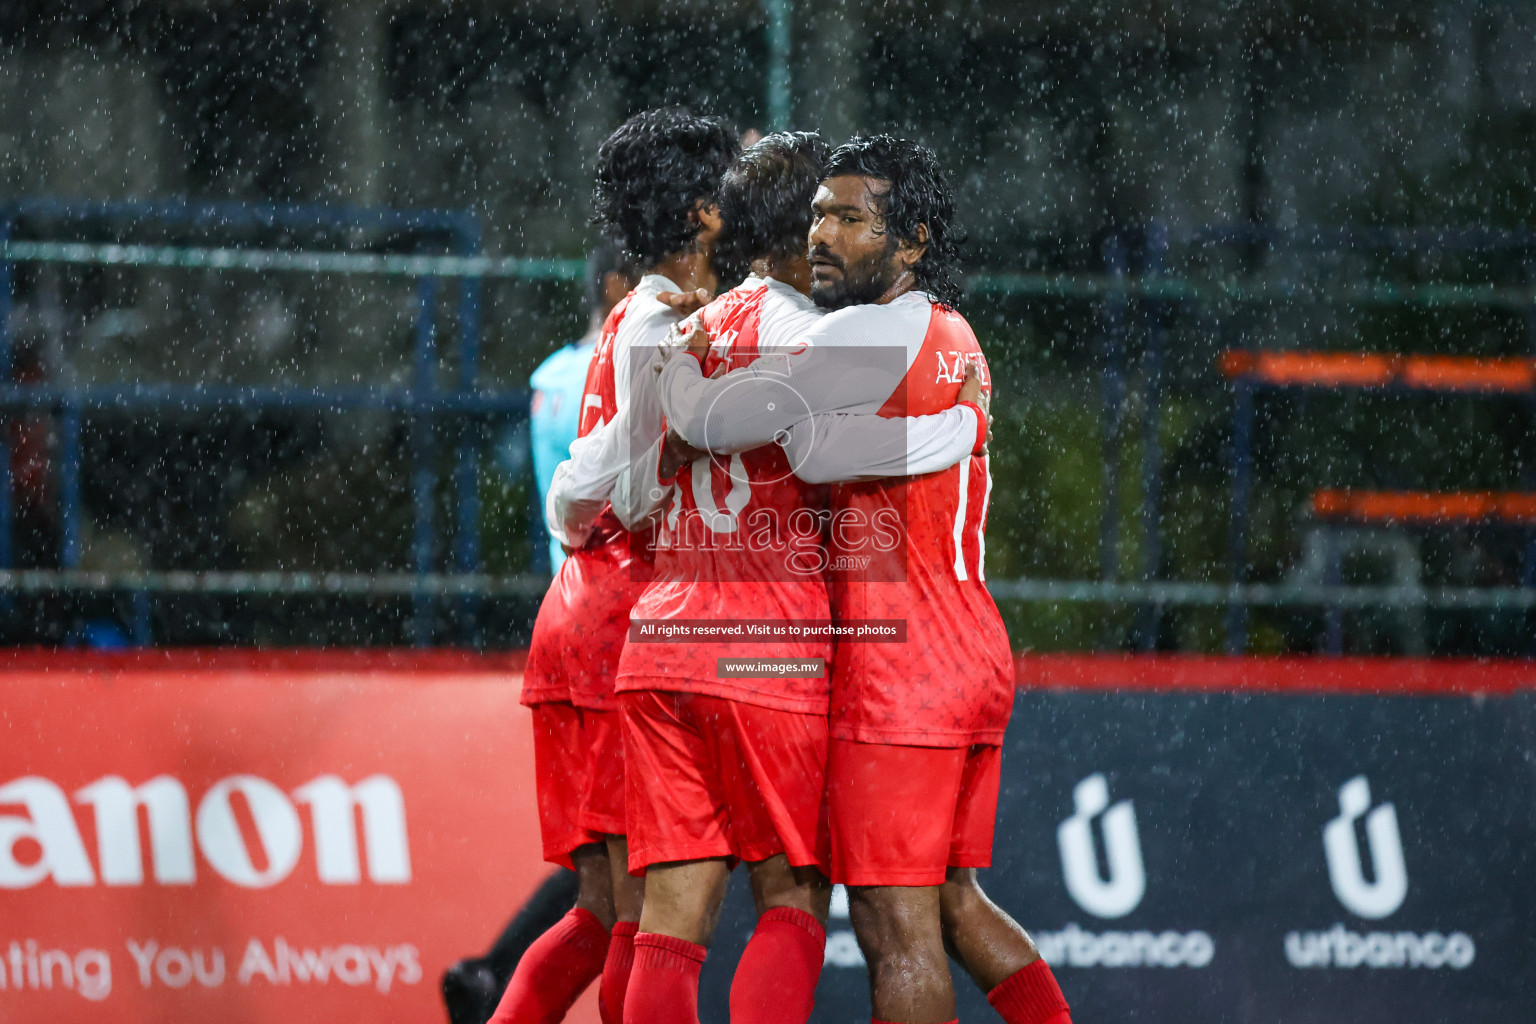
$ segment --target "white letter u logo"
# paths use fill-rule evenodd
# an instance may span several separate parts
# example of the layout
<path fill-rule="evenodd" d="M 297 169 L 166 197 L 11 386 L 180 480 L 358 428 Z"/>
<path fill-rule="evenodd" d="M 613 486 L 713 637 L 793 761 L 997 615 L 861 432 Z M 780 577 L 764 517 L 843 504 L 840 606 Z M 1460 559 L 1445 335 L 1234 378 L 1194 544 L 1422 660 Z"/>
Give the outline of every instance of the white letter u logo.
<path fill-rule="evenodd" d="M 1145 874 L 1132 801 L 1123 800 L 1110 807 L 1107 782 L 1103 773 L 1095 773 L 1079 782 L 1073 790 L 1074 814 L 1059 825 L 1057 834 L 1065 881 L 1070 894 L 1084 910 L 1101 918 L 1118 918 L 1130 913 L 1139 904 L 1145 893 Z M 1101 878 L 1094 843 L 1092 819 L 1101 814 L 1109 879 Z"/>
<path fill-rule="evenodd" d="M 1374 920 L 1386 917 L 1398 909 L 1406 896 L 1408 880 L 1394 805 L 1388 803 L 1369 811 L 1371 796 L 1367 779 L 1362 775 L 1349 780 L 1338 791 L 1340 815 L 1327 823 L 1323 831 L 1324 846 L 1330 881 L 1338 899 L 1347 909 L 1362 918 Z M 1363 816 L 1375 881 L 1367 882 L 1364 876 L 1364 866 L 1356 835 L 1355 822 Z"/>

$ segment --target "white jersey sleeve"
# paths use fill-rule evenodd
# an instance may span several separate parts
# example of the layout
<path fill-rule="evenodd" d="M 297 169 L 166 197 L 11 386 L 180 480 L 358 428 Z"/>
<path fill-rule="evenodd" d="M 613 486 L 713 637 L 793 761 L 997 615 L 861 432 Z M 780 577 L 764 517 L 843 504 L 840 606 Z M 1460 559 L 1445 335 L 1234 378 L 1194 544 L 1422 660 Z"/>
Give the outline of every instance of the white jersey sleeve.
<path fill-rule="evenodd" d="M 556 467 L 545 501 L 544 512 L 548 532 L 559 543 L 570 549 L 578 548 L 585 544 L 592 527 L 606 503 L 606 498 L 592 496 L 573 484 L 572 460 L 567 460 Z"/>
<path fill-rule="evenodd" d="M 618 477 L 614 484 L 611 500 L 615 515 L 627 529 L 653 528 L 659 524 L 669 505 L 675 481 L 661 479 L 660 469 L 665 443 L 665 436 L 658 438 L 649 450 Z M 781 332 L 795 338 L 820 318 L 821 312 L 806 298 L 792 288 L 772 279 L 749 275 L 737 288 L 748 290 L 767 285 L 760 322 L 779 324 Z M 688 333 L 701 322 L 697 312 L 671 326 L 651 364 L 651 371 L 635 386 L 649 388 L 656 402 L 657 378 L 667 356 L 687 350 Z M 728 344 L 728 339 L 716 338 L 715 345 Z"/>
<path fill-rule="evenodd" d="M 703 378 L 697 360 L 677 356 L 667 359 L 659 380 L 660 402 L 670 424 L 689 444 L 720 453 L 743 451 L 785 438 L 787 431 L 803 418 L 824 413 L 876 413 L 899 386 L 924 341 L 933 307 L 925 294 L 912 291 L 887 304 L 852 306 L 825 316 L 797 338 L 779 341 L 772 352 L 759 340 L 764 356 L 749 366 L 713 379 Z"/>
<path fill-rule="evenodd" d="M 790 429 L 786 453 L 797 476 L 808 483 L 817 484 L 900 476 L 916 476 L 947 469 L 969 457 L 975 448 L 979 429 L 977 412 L 969 406 L 959 405 L 939 413 L 910 417 L 884 417 L 868 414 L 823 413 L 802 420 Z"/>
<path fill-rule="evenodd" d="M 626 529 L 633 532 L 655 527 L 659 524 L 674 486 L 672 481 L 662 481 L 660 477 L 660 462 L 665 442 L 664 436 L 658 439 L 615 480 L 610 500 L 615 516 Z"/>
<path fill-rule="evenodd" d="M 662 414 L 654 386 L 652 363 L 658 347 L 679 315 L 655 298 L 660 291 L 681 291 L 678 286 L 660 275 L 646 275 L 638 285 L 615 335 L 614 350 L 616 416 L 571 445 L 571 458 L 557 468 L 546 500 L 545 513 L 550 535 L 573 549 L 585 543 L 597 518 L 610 501 L 616 480 L 650 449 L 663 430 Z"/>

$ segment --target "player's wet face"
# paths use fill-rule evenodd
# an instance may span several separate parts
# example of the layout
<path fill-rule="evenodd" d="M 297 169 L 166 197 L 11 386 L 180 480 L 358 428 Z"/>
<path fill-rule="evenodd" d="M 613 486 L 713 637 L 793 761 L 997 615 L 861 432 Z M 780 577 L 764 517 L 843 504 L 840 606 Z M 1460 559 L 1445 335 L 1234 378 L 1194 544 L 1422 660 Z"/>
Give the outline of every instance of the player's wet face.
<path fill-rule="evenodd" d="M 808 240 L 812 280 L 810 296 L 819 307 L 830 309 L 877 301 L 890 289 L 904 269 L 896 258 L 898 239 L 887 230 L 881 209 L 890 183 L 861 176 L 847 175 L 827 179 L 818 188 L 812 203 L 812 225 Z"/>

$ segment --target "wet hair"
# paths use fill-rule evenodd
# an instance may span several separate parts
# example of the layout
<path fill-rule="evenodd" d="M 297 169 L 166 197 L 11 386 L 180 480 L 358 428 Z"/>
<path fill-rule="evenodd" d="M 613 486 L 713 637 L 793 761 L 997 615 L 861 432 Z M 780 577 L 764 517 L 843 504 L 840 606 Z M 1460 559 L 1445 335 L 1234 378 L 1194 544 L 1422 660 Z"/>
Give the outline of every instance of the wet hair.
<path fill-rule="evenodd" d="M 631 280 L 637 278 L 634 269 L 611 242 L 603 240 L 593 246 L 586 259 L 583 282 L 583 296 L 584 308 L 589 314 L 593 312 L 607 312 L 602 308 L 605 301 L 604 289 L 605 279 L 609 273 L 617 273 Z"/>
<path fill-rule="evenodd" d="M 718 195 L 723 226 L 716 259 L 722 268 L 741 269 L 742 276 L 753 259 L 783 259 L 805 255 L 811 222 L 811 201 L 823 174 L 822 169 L 831 147 L 815 132 L 781 132 L 766 136 L 742 153 L 722 178 Z"/>
<path fill-rule="evenodd" d="M 891 185 L 877 209 L 893 239 L 918 244 L 917 227 L 926 224 L 929 236 L 924 254 L 912 269 L 918 286 L 944 305 L 956 307 L 962 290 L 955 276 L 964 235 L 955 223 L 953 187 L 933 152 L 920 144 L 884 134 L 854 138 L 836 149 L 827 160 L 822 179 L 851 175 L 883 180 Z"/>
<path fill-rule="evenodd" d="M 702 226 L 692 214 L 698 201 L 714 202 L 720 178 L 740 151 L 735 134 L 720 118 L 697 116 L 680 107 L 654 109 L 635 115 L 613 132 L 599 147 L 593 197 L 594 221 L 608 238 L 641 269 L 651 268 L 669 255 L 688 249 Z"/>

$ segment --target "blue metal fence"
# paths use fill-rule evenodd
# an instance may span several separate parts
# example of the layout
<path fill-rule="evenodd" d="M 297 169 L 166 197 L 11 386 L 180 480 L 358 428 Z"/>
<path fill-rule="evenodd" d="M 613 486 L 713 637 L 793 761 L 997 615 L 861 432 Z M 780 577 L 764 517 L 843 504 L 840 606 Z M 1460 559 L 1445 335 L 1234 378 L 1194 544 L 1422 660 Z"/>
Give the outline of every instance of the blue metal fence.
<path fill-rule="evenodd" d="M 1189 234 L 1192 244 L 1256 246 L 1264 249 L 1299 248 L 1314 251 L 1371 251 L 1418 255 L 1429 253 L 1484 253 L 1523 256 L 1526 268 L 1536 253 L 1536 233 L 1485 228 L 1346 228 L 1287 230 L 1250 226 L 1216 226 L 1207 226 Z M 1228 557 L 1229 582 L 1238 587 L 1248 582 L 1250 517 L 1254 479 L 1253 449 L 1256 431 L 1255 396 L 1267 386 L 1241 376 L 1233 381 L 1233 410 L 1230 476 L 1230 515 Z M 1242 653 L 1248 646 L 1248 606 L 1233 602 L 1226 611 L 1226 647 L 1229 653 Z M 1502 305 L 1522 311 L 1528 348 L 1536 355 L 1536 297 L 1528 293 Z M 1340 605 L 1328 605 L 1328 651 L 1337 654 L 1341 647 Z M 1536 538 L 1532 539 L 1527 557 L 1527 578 L 1536 564 Z"/>
<path fill-rule="evenodd" d="M 314 232 L 391 231 L 429 236 L 441 252 L 414 263 L 419 255 L 335 254 L 358 263 L 352 272 L 402 274 L 416 279 L 414 340 L 407 385 L 334 387 L 143 384 L 89 385 L 12 383 L 14 263 L 0 251 L 0 410 L 46 411 L 57 420 L 61 581 L 79 565 L 81 522 L 81 438 L 83 417 L 102 410 L 306 409 L 336 411 L 391 410 L 407 418 L 413 516 L 409 585 L 393 575 L 385 592 L 411 595 L 410 638 L 415 644 L 431 643 L 437 601 L 452 600 L 471 622 L 481 596 L 528 590 L 481 576 L 479 428 L 488 419 L 514 420 L 527 414 L 527 389 L 488 389 L 480 380 L 482 289 L 485 276 L 571 279 L 572 262 L 483 258 L 480 223 L 469 211 L 176 201 L 74 202 L 43 198 L 0 203 L 0 246 L 11 247 L 18 223 L 44 223 L 57 233 L 107 227 L 118 233 L 154 228 L 232 233 L 255 230 Z M 1163 545 L 1161 441 L 1168 325 L 1173 315 L 1223 303 L 1314 301 L 1416 306 L 1491 307 L 1520 311 L 1536 344 L 1536 291 L 1530 286 L 1359 281 L 1308 284 L 1248 277 L 1196 281 L 1164 276 L 1172 247 L 1305 248 L 1314 251 L 1487 252 L 1536 254 L 1536 234 L 1482 230 L 1283 230 L 1220 226 L 1178 232 L 1155 223 L 1134 234 L 1112 234 L 1104 243 L 1101 275 L 977 274 L 969 281 L 973 291 L 1101 303 L 1100 384 L 1104 468 L 1098 581 L 993 580 L 994 591 L 1021 600 L 1082 601 L 1139 605 L 1133 641 L 1144 649 L 1156 645 L 1160 609 L 1166 604 L 1226 604 L 1227 647 L 1235 652 L 1246 648 L 1248 604 L 1329 604 L 1399 600 L 1446 606 L 1530 607 L 1530 588 L 1481 595 L 1380 592 L 1365 588 L 1248 584 L 1248 523 L 1253 483 L 1254 392 L 1250 383 L 1235 381 L 1230 470 L 1229 580 L 1225 585 L 1160 580 Z M 60 262 L 307 271 L 345 269 L 325 254 L 167 248 L 111 254 L 66 252 L 69 244 L 54 244 L 53 255 L 28 255 Z M 1140 579 L 1120 580 L 1121 517 L 1118 470 L 1134 382 L 1129 361 L 1135 323 L 1140 325 Z M 452 455 L 453 523 L 446 567 L 436 563 L 446 525 L 437 521 L 438 452 L 433 423 L 447 419 L 460 422 Z M 15 507 L 8 440 L 0 433 L 0 573 L 14 568 Z M 151 640 L 149 591 L 167 582 L 150 573 L 130 592 L 136 641 Z M 437 312 L 444 283 L 456 288 L 455 331 L 444 338 Z M 440 351 L 452 356 L 455 377 L 445 389 L 436 380 Z M 542 515 L 530 508 L 531 550 L 543 552 Z M 354 593 L 359 581 L 332 582 Z"/>
<path fill-rule="evenodd" d="M 434 572 L 439 524 L 435 521 L 436 459 L 433 424 L 441 416 L 463 420 L 455 451 L 452 566 L 459 573 L 475 573 L 481 565 L 478 435 L 473 425 L 488 417 L 514 418 L 527 415 L 527 390 L 486 389 L 479 380 L 482 284 L 477 276 L 458 276 L 453 358 L 457 370 L 452 389 L 439 389 L 436 379 L 440 335 L 437 312 L 440 278 L 428 275 L 418 277 L 411 379 L 407 387 L 241 387 L 201 384 L 89 386 L 14 384 L 12 368 L 13 263 L 0 257 L 0 383 L 0 408 L 46 411 L 57 417 L 61 565 L 66 571 L 77 567 L 80 551 L 82 418 L 91 410 L 250 409 L 396 410 L 408 416 L 414 526 L 410 545 L 412 570 L 421 577 Z M 19 219 L 39 220 L 57 229 L 91 227 L 204 229 L 225 232 L 255 229 L 416 232 L 439 236 L 451 255 L 478 257 L 482 238 L 479 220 L 467 211 L 181 201 L 99 202 L 39 198 L 0 203 L 0 241 L 10 241 Z M 0 435 L 0 570 L 14 567 L 15 510 L 9 441 Z M 412 595 L 411 641 L 424 645 L 431 640 L 432 598 L 423 590 Z M 150 635 L 149 604 L 143 591 L 134 592 L 134 638 L 146 643 Z"/>

